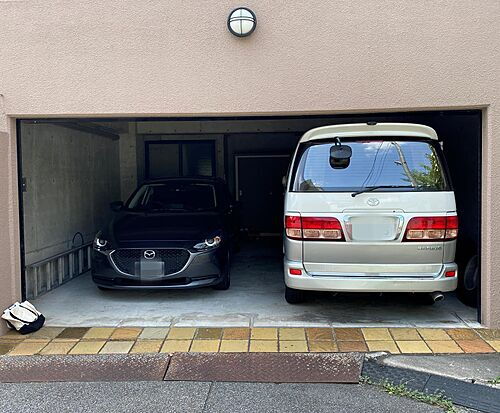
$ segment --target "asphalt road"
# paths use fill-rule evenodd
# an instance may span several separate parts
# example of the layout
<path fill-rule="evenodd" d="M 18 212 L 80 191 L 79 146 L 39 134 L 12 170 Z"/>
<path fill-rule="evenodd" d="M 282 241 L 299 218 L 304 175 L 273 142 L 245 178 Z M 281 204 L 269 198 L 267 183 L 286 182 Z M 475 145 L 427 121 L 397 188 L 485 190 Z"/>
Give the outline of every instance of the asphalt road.
<path fill-rule="evenodd" d="M 382 413 L 387 412 L 442 412 L 441 409 L 404 398 L 389 395 L 375 387 L 367 385 L 341 384 L 290 384 L 244 383 L 172 382 L 132 382 L 62 383 L 0 383 L 0 412 L 6 413 L 23 412 L 125 412 L 129 413 L 136 412 L 226 412 L 230 413 L 247 412 L 291 413 L 296 412 L 333 412 L 337 413 L 368 412 Z"/>

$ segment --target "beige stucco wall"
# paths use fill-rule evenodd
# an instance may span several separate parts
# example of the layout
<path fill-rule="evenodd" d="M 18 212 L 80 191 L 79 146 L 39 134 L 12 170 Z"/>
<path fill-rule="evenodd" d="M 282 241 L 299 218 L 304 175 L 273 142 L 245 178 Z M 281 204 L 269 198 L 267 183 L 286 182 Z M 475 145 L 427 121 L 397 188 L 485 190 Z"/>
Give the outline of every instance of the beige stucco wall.
<path fill-rule="evenodd" d="M 249 39 L 238 39 L 228 33 L 225 24 L 229 11 L 242 3 L 231 0 L 164 1 L 160 0 L 85 1 L 31 1 L 0 1 L 0 130 L 8 133 L 1 136 L 0 181 L 0 224 L 5 231 L 0 232 L 0 308 L 18 296 L 19 270 L 14 136 L 8 120 L 14 117 L 53 116 L 164 116 L 179 115 L 367 112 L 443 108 L 485 108 L 483 222 L 483 322 L 500 327 L 500 278 L 492 269 L 500 267 L 500 208 L 500 154 L 496 138 L 500 131 L 500 31 L 500 2 L 496 0 L 456 0 L 452 2 L 443 0 L 289 1 L 250 0 L 244 3 L 257 13 L 258 29 Z"/>

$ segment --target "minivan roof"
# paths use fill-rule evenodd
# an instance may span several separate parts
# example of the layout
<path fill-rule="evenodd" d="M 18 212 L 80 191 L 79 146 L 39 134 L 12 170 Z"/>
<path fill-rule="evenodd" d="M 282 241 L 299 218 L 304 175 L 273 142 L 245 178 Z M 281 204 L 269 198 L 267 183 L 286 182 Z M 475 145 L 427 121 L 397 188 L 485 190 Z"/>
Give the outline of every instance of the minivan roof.
<path fill-rule="evenodd" d="M 436 132 L 433 128 L 421 124 L 405 123 L 379 123 L 368 123 L 346 124 L 336 125 L 332 125 L 320 127 L 310 130 L 304 134 L 300 140 L 301 143 L 316 140 L 338 137 L 382 137 L 407 137 L 426 138 L 435 140 L 439 139 Z"/>

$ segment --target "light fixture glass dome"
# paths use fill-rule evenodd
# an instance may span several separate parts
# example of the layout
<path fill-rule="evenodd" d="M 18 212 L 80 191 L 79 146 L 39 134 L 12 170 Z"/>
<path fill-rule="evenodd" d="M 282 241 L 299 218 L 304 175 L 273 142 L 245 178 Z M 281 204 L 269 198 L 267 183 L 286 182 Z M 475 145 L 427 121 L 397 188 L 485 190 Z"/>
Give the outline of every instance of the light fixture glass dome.
<path fill-rule="evenodd" d="M 228 18 L 228 28 L 230 32 L 236 36 L 240 37 L 244 37 L 248 36 L 255 30 L 257 21 L 254 13 L 249 8 L 241 7 L 236 9 L 231 12 Z"/>

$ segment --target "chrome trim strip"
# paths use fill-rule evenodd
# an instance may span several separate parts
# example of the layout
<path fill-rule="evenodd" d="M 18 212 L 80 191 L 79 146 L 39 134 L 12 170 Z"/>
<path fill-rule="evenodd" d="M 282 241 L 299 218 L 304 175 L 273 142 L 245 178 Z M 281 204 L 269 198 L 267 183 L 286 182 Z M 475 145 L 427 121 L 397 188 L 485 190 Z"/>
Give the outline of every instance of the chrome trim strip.
<path fill-rule="evenodd" d="M 358 213 L 346 215 L 343 216 L 343 220 L 346 234 L 349 241 L 353 241 L 352 234 L 352 224 L 351 219 L 355 217 L 365 216 L 381 217 L 385 217 L 396 218 L 397 222 L 395 234 L 393 238 L 389 240 L 376 240 L 360 241 L 363 242 L 383 242 L 394 241 L 399 239 L 401 235 L 404 223 L 404 216 L 399 214 L 383 213 L 372 212 L 370 213 Z"/>

